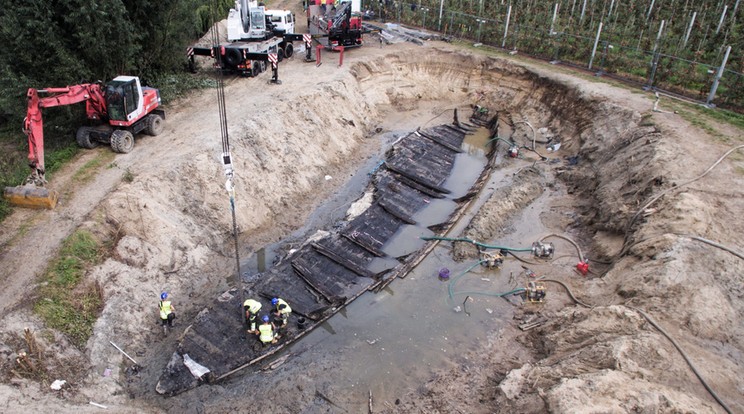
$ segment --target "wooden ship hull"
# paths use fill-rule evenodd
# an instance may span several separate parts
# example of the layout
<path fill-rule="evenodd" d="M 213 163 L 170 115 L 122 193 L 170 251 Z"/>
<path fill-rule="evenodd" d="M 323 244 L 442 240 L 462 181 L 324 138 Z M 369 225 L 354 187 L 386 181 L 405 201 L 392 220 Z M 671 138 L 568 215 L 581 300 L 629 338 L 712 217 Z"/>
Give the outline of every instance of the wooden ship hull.
<path fill-rule="evenodd" d="M 446 198 L 450 192 L 442 186 L 452 172 L 456 154 L 460 152 L 464 137 L 474 129 L 472 125 L 462 125 L 456 121 L 454 125 L 441 125 L 413 132 L 393 144 L 381 166 L 373 174 L 369 185 L 374 193 L 373 202 L 364 212 L 341 227 L 312 238 L 267 271 L 243 280 L 243 287 L 225 293 L 198 314 L 179 340 L 178 347 L 163 371 L 156 388 L 159 393 L 170 397 L 205 383 L 218 381 L 238 371 L 272 356 L 299 339 L 367 291 L 378 291 L 399 277 L 404 277 L 435 247 L 436 241 L 426 242 L 419 250 L 393 261 L 390 268 L 374 273 L 367 268 L 375 258 L 386 257 L 382 247 L 404 225 L 416 224 L 414 217 L 433 198 Z M 293 311 L 278 343 L 266 346 L 260 343 L 255 335 L 247 335 L 241 302 L 250 297 L 263 302 L 262 315 L 269 313 L 271 297 L 281 297 L 289 303 Z M 485 167 L 466 195 L 455 200 L 455 207 L 446 222 L 429 227 L 436 235 L 444 234 L 464 212 L 467 206 L 487 180 L 494 163 L 496 145 L 492 145 Z"/>

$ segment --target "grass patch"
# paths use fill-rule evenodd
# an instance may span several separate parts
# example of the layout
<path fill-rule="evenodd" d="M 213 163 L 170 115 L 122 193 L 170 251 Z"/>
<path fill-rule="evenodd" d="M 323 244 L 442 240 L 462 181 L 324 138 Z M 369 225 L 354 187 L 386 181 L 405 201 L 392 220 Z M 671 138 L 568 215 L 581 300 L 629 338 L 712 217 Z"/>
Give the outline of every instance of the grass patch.
<path fill-rule="evenodd" d="M 114 158 L 116 154 L 112 151 L 102 151 L 97 154 L 95 158 L 87 162 L 75 172 L 72 178 L 74 182 L 85 183 L 90 181 L 94 177 L 95 177 L 100 167 Z"/>
<path fill-rule="evenodd" d="M 83 284 L 83 278 L 87 270 L 102 259 L 102 246 L 89 231 L 78 230 L 64 241 L 58 256 L 50 265 L 45 274 L 43 283 L 38 292 L 38 298 L 34 306 L 34 312 L 40 316 L 46 325 L 63 333 L 77 346 L 82 348 L 92 333 L 93 326 L 99 314 L 103 304 L 101 287 L 96 284 Z"/>
<path fill-rule="evenodd" d="M 718 121 L 727 123 L 743 130 L 744 130 L 744 114 L 740 114 L 735 112 L 718 108 L 720 109 L 711 110 L 706 112 L 707 116 Z"/>
<path fill-rule="evenodd" d="M 80 182 L 88 182 L 94 175 L 97 169 L 101 165 L 101 161 L 100 156 L 85 163 L 82 167 L 77 170 L 73 176 L 73 181 Z"/>
<path fill-rule="evenodd" d="M 134 181 L 134 174 L 127 168 L 124 173 L 123 178 L 124 181 L 128 183 L 130 183 Z"/>
<path fill-rule="evenodd" d="M 685 107 L 689 109 L 678 109 L 678 115 L 694 126 L 701 129 L 711 136 L 725 143 L 728 143 L 729 139 L 722 134 L 707 121 L 710 121 L 709 114 L 704 112 L 697 108 L 691 108 L 684 103 L 680 103 L 678 107 L 681 108 Z"/>

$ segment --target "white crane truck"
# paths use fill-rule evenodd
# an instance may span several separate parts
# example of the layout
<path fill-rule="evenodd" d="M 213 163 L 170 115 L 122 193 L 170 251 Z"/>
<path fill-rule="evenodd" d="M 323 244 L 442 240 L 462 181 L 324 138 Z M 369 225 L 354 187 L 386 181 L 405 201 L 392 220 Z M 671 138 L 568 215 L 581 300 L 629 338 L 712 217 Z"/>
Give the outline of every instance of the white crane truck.
<path fill-rule="evenodd" d="M 207 47 L 197 45 L 189 47 L 187 53 L 189 61 L 189 67 L 192 71 L 196 70 L 194 56 L 211 56 L 222 70 L 237 73 L 243 76 L 256 76 L 266 69 L 266 62 L 270 60 L 270 55 L 275 55 L 279 62 L 285 57 L 290 58 L 294 52 L 293 41 L 303 41 L 303 34 L 294 34 L 294 16 L 289 10 L 266 10 L 264 6 L 259 6 L 255 0 L 236 0 L 234 8 L 230 9 L 227 20 L 227 36 L 228 42 Z"/>

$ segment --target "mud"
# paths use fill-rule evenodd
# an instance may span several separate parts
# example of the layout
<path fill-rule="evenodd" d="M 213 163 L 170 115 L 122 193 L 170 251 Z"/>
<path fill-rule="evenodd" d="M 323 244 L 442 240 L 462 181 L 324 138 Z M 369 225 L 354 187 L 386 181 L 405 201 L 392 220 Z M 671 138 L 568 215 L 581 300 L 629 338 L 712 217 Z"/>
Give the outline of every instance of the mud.
<path fill-rule="evenodd" d="M 493 178 L 451 235 L 522 246 L 552 232 L 566 235 L 582 246 L 593 273 L 583 277 L 574 271 L 577 257 L 570 243 L 555 241 L 559 254 L 551 261 L 523 263 L 510 258 L 497 274 L 479 274 L 493 283 L 466 277 L 461 287 L 498 293 L 527 283 L 522 265 L 548 278 L 562 280 L 591 310 L 575 305 L 558 284 L 548 284 L 547 302 L 532 305 L 517 298 L 478 297 L 467 303 L 471 318 L 446 303 L 447 287 L 431 277 L 441 266 L 451 266 L 454 274 L 465 271 L 472 260 L 454 261 L 449 243 L 442 243 L 418 269 L 376 296 L 369 293 L 287 352 L 290 358 L 277 369 L 241 376 L 170 399 L 154 395 L 154 385 L 181 332 L 202 305 L 227 288 L 227 280 L 235 273 L 228 200 L 219 159 L 219 128 L 212 91 L 196 94 L 173 106 L 164 135 L 139 141 L 131 154 L 116 155 L 115 168 L 104 169 L 98 180 L 74 190 L 54 212 L 17 212 L 4 227 L 2 264 L 13 271 L 3 295 L 3 368 L 11 367 L 24 325 L 44 332 L 21 293 L 44 267 L 65 234 L 82 225 L 117 237 L 116 254 L 86 276 L 102 285 L 106 306 L 84 351 L 77 351 L 53 335 L 43 343 L 56 361 L 72 361 L 76 371 L 55 371 L 71 380 L 67 394 L 54 394 L 45 382 L 6 379 L 0 387 L 7 413 L 50 408 L 57 412 L 93 412 L 92 400 L 119 412 L 219 412 L 237 410 L 257 413 L 256 395 L 272 395 L 260 407 L 282 412 L 351 412 L 364 410 L 372 389 L 374 412 L 722 412 L 669 342 L 632 308 L 643 308 L 680 343 L 702 375 L 734 412 L 742 411 L 742 262 L 736 256 L 679 234 L 696 234 L 736 249 L 742 229 L 742 157 L 730 156 L 706 177 L 662 198 L 630 225 L 631 219 L 651 196 L 704 172 L 742 133 L 729 127 L 716 129 L 726 143 L 671 113 L 651 113 L 652 101 L 648 96 L 533 64 L 475 54 L 433 42 L 420 47 L 401 43 L 383 48 L 365 47 L 346 54 L 343 68 L 325 64 L 319 69 L 291 60 L 282 68 L 283 86 L 268 88 L 260 78 L 229 81 L 227 109 L 238 180 L 237 212 L 241 257 L 248 258 L 262 247 L 282 241 L 277 250 L 287 249 L 310 216 L 334 217 L 357 195 L 344 186 L 368 171 L 389 138 L 475 103 L 500 113 L 519 145 L 533 145 L 550 160 L 536 164 L 537 154 L 503 162 L 504 173 Z M 157 326 L 156 297 L 163 289 L 172 293 L 179 316 L 175 334 L 163 339 Z M 144 367 L 137 374 L 108 341 L 118 343 Z M 516 326 L 537 317 L 544 323 L 524 333 Z M 549 154 L 543 142 L 559 136 L 561 149 Z M 382 301 L 386 315 L 367 312 L 370 301 Z M 332 210 L 316 210 L 328 199 L 337 201 Z M 120 179 L 127 170 L 135 176 L 131 183 Z M 62 217 L 64 225 L 45 231 Z"/>

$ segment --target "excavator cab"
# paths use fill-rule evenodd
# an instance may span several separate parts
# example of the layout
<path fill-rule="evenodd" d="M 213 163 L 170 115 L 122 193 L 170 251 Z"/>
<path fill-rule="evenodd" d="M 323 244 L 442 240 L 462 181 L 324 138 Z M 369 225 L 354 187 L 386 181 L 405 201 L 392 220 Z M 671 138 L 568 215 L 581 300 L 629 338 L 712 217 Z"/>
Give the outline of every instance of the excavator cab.
<path fill-rule="evenodd" d="M 107 104 L 108 115 L 111 121 L 129 122 L 138 110 L 141 97 L 141 89 L 137 81 L 137 78 L 120 76 L 106 85 L 104 92 Z"/>

